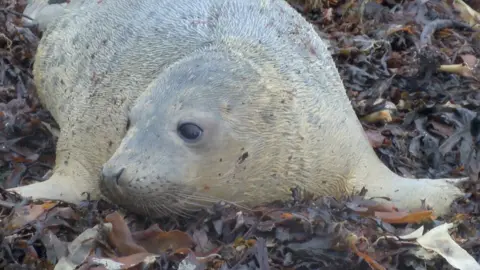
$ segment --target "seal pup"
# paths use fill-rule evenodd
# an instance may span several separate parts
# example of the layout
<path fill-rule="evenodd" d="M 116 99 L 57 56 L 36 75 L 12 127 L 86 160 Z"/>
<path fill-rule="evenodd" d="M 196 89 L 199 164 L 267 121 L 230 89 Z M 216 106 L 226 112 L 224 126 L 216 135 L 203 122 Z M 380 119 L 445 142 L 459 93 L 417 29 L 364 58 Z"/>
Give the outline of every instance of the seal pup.
<path fill-rule="evenodd" d="M 376 156 L 351 105 L 336 67 L 327 47 L 311 25 L 284 0 L 73 0 L 45 22 L 45 31 L 39 45 L 34 66 L 34 76 L 40 99 L 62 128 L 57 145 L 56 164 L 53 175 L 46 181 L 12 189 L 23 196 L 61 200 L 76 203 L 85 198 L 81 193 L 89 192 L 94 199 L 101 196 L 131 211 L 153 217 L 176 213 L 186 213 L 222 200 L 248 206 L 290 197 L 292 187 L 298 186 L 316 195 L 342 196 L 366 186 L 369 196 L 391 198 L 398 207 L 409 209 L 419 207 L 423 198 L 439 215 L 448 212 L 450 203 L 464 193 L 455 184 L 466 179 L 413 179 L 401 177 L 388 169 Z"/>

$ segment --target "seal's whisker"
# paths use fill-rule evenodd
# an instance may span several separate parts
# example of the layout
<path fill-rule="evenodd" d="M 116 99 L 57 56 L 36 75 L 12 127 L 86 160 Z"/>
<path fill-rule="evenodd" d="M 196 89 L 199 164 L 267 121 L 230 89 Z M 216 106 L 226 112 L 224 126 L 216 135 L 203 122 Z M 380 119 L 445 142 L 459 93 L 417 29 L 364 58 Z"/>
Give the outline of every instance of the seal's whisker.
<path fill-rule="evenodd" d="M 184 199 L 185 199 L 185 203 L 189 203 L 187 204 L 203 207 L 209 206 L 207 205 L 201 205 L 202 202 L 210 204 L 219 202 L 218 198 L 206 196 L 198 195 L 187 194 L 183 194 L 179 192 L 175 195 Z M 221 200 L 226 203 L 248 211 L 251 211 L 252 209 L 240 203 L 232 201 L 226 200 Z"/>
<path fill-rule="evenodd" d="M 151 204 L 150 200 L 149 200 L 145 198 L 141 198 L 135 202 L 135 208 L 139 209 L 140 212 L 144 213 L 148 213 L 152 211 L 152 209 L 150 209 Z M 154 212 L 158 214 L 163 215 L 167 213 L 165 210 L 159 209 L 155 209 Z"/>
<path fill-rule="evenodd" d="M 152 207 L 154 212 L 158 213 L 162 215 L 166 215 L 170 213 L 169 212 L 168 208 L 161 204 L 155 203 Z"/>
<path fill-rule="evenodd" d="M 193 217 L 193 215 L 189 213 L 195 210 L 192 209 L 184 208 L 183 205 L 175 205 L 175 207 L 167 207 L 167 209 L 171 214 L 187 218 L 188 217 Z"/>
<path fill-rule="evenodd" d="M 169 214 L 178 215 L 184 217 L 191 217 L 192 215 L 188 213 L 197 210 L 186 207 L 183 203 L 181 204 L 169 205 L 167 206 L 166 202 L 170 201 L 168 200 L 164 200 L 160 201 L 152 199 L 153 200 L 145 200 L 146 202 L 142 201 L 141 203 L 142 207 L 144 207 L 148 209 L 153 208 L 155 212 L 163 214 Z M 179 197 L 174 196 L 171 194 L 165 194 L 165 197 L 177 198 Z M 164 202 L 166 203 L 161 203 Z"/>
<path fill-rule="evenodd" d="M 189 200 L 194 199 L 192 200 L 197 200 L 205 202 L 217 202 L 220 200 L 217 198 L 208 196 L 189 194 L 183 194 L 180 192 L 175 194 L 176 197 L 180 197 L 184 199 Z"/>
<path fill-rule="evenodd" d="M 147 213 L 148 209 L 147 205 L 145 204 L 141 204 L 141 207 L 144 212 Z"/>
<path fill-rule="evenodd" d="M 172 214 L 176 214 L 176 212 L 175 210 L 168 207 L 166 207 L 166 205 L 159 203 L 154 203 L 153 206 L 151 202 L 146 203 L 142 202 L 140 205 L 143 210 L 144 208 L 145 213 L 151 213 L 152 211 L 156 214 L 158 215 L 165 216 Z"/>
<path fill-rule="evenodd" d="M 224 199 L 220 199 L 217 197 L 206 196 L 195 194 L 187 194 L 177 193 L 176 196 L 178 196 L 188 200 L 194 200 L 200 202 L 216 203 L 220 201 L 223 201 L 227 203 L 236 204 L 232 201 L 233 202 Z"/>
<path fill-rule="evenodd" d="M 207 204 L 202 204 L 202 202 L 197 202 L 193 200 L 187 199 L 189 200 L 187 200 L 183 202 L 182 203 L 186 206 L 193 206 L 198 208 L 199 207 L 205 207 L 211 204 L 210 202 Z"/>

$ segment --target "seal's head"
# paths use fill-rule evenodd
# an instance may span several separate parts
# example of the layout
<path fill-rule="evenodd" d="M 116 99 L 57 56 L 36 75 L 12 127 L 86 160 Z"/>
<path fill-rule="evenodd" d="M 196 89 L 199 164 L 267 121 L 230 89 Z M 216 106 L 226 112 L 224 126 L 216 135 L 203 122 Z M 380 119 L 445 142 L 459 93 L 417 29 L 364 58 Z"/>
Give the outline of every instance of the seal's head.
<path fill-rule="evenodd" d="M 272 73 L 270 78 L 264 73 L 269 73 L 268 61 L 262 61 L 262 67 L 231 52 L 212 49 L 180 61 L 163 72 L 136 101 L 129 114 L 129 127 L 122 142 L 111 158 L 103 167 L 102 192 L 109 200 L 133 211 L 150 215 L 164 215 L 172 212 L 179 213 L 195 209 L 208 203 L 224 200 L 241 204 L 276 199 L 289 194 L 289 186 L 282 186 L 284 175 L 280 175 L 288 158 L 285 143 L 293 148 L 292 135 L 296 125 L 294 112 L 289 108 L 293 103 L 293 97 L 290 89 L 284 89 L 284 82 Z"/>

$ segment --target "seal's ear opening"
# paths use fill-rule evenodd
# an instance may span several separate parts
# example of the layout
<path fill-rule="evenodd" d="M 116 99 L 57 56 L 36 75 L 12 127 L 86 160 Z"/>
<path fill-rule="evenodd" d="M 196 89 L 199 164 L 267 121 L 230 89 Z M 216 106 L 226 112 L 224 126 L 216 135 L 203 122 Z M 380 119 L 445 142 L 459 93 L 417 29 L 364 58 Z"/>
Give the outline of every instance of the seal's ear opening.
<path fill-rule="evenodd" d="M 130 118 L 127 118 L 126 131 L 128 131 L 130 127 L 131 121 L 130 123 Z"/>

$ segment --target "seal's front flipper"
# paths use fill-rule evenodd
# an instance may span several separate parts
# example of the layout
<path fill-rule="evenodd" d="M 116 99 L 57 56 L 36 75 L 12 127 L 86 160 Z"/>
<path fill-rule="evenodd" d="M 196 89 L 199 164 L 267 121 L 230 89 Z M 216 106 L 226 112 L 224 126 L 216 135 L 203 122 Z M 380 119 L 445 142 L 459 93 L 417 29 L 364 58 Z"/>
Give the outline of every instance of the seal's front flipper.
<path fill-rule="evenodd" d="M 87 199 L 87 195 L 81 193 L 86 192 L 90 194 L 92 199 L 96 199 L 98 196 L 97 192 L 82 185 L 82 180 L 75 181 L 67 176 L 57 174 L 53 174 L 49 179 L 45 181 L 9 189 L 6 190 L 18 193 L 21 197 L 25 198 L 29 197 L 34 200 L 42 199 L 47 200 L 57 200 L 75 204 Z"/>

